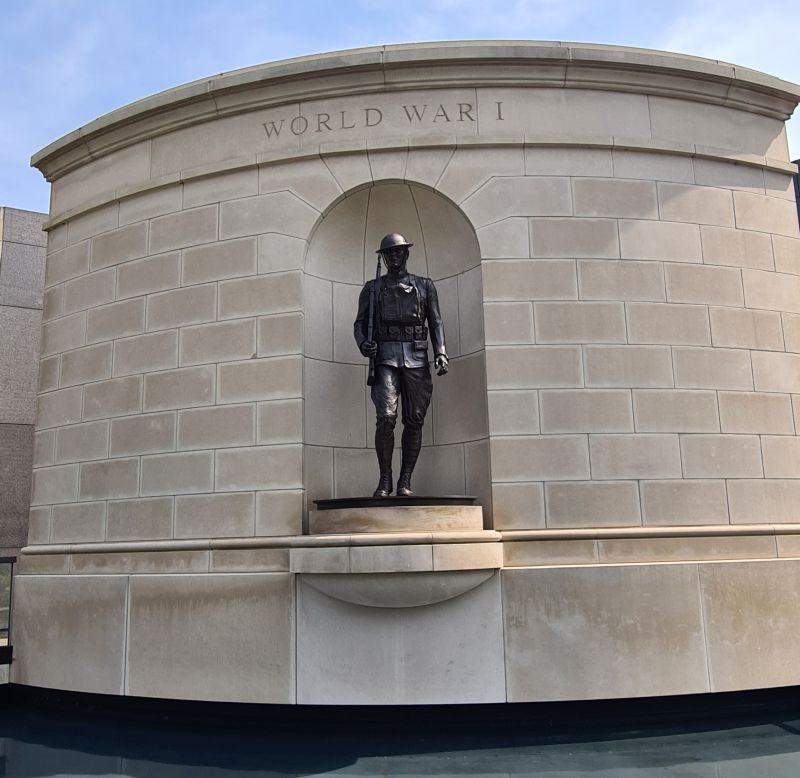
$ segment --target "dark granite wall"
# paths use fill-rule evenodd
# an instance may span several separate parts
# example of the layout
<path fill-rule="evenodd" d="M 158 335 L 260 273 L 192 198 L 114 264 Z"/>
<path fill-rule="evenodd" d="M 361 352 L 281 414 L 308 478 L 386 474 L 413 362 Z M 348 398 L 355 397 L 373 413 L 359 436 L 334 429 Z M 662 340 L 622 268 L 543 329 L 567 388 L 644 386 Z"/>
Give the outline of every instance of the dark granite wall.
<path fill-rule="evenodd" d="M 33 425 L 0 424 L 0 556 L 12 555 L 27 542 L 28 515 L 30 496 L 33 443 Z"/>
<path fill-rule="evenodd" d="M 0 556 L 13 555 L 27 542 L 27 534 L 33 450 L 35 407 L 44 276 L 46 235 L 41 228 L 47 215 L 0 207 Z"/>

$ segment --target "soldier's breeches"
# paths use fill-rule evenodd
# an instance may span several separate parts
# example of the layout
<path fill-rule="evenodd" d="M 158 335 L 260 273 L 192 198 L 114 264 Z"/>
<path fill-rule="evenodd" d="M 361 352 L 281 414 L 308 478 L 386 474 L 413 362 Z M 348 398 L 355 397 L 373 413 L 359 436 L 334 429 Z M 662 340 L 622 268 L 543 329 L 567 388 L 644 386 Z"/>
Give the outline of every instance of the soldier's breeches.
<path fill-rule="evenodd" d="M 376 365 L 375 381 L 371 391 L 371 396 L 379 422 L 382 418 L 397 419 L 398 403 L 402 409 L 402 418 L 404 426 L 422 428 L 432 395 L 432 381 L 429 367 L 419 368 L 399 368 L 386 365 Z"/>

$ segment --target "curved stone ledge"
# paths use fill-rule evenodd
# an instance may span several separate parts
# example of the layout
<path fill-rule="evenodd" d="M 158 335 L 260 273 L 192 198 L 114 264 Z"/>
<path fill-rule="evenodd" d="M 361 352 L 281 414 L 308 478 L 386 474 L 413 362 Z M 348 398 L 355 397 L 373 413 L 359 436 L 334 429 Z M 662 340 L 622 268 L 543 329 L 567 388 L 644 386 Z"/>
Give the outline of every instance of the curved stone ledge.
<path fill-rule="evenodd" d="M 453 599 L 477 587 L 496 574 L 496 569 L 442 572 L 400 573 L 351 575 L 322 574 L 305 574 L 300 577 L 302 581 L 316 590 L 334 599 L 357 605 L 381 608 L 403 608 L 420 607 Z"/>
<path fill-rule="evenodd" d="M 22 552 L 18 570 L 19 574 L 158 574 L 222 572 L 278 572 L 340 574 L 365 573 L 407 573 L 494 569 L 503 567 L 503 550 L 497 532 L 399 533 L 303 537 L 274 539 L 238 539 L 141 543 L 102 543 L 65 546 L 30 547 L 32 553 Z"/>
<path fill-rule="evenodd" d="M 87 553 L 118 553 L 161 551 L 220 550 L 274 548 L 340 547 L 363 546 L 465 543 L 499 541 L 501 537 L 499 532 L 487 530 L 464 532 L 448 532 L 374 533 L 303 536 L 276 536 L 148 541 L 137 541 L 31 545 L 22 549 L 21 555 Z"/>
<path fill-rule="evenodd" d="M 432 543 L 513 542 L 532 540 L 546 541 L 612 539 L 740 536 L 775 536 L 800 534 L 800 524 L 785 523 L 766 524 L 661 526 L 643 527 L 553 529 L 459 532 L 369 533 L 349 535 L 284 536 L 241 538 L 218 538 L 190 540 L 139 541 L 29 545 L 21 550 L 21 555 L 44 555 L 51 554 L 137 552 L 191 550 L 331 547 L 426 544 Z"/>
<path fill-rule="evenodd" d="M 800 524 L 787 523 L 765 524 L 674 525 L 668 526 L 585 528 L 528 530 L 500 530 L 499 534 L 504 542 L 526 540 L 559 540 L 616 539 L 665 537 L 728 536 L 755 536 L 792 535 L 800 533 Z"/>
<path fill-rule="evenodd" d="M 437 572 L 455 570 L 536 567 L 582 566 L 794 558 L 800 557 L 800 524 L 766 525 L 723 525 L 493 532 L 403 533 L 273 538 L 230 538 L 213 540 L 110 543 L 34 546 L 22 550 L 18 572 L 23 575 L 50 574 L 113 574 L 251 572 L 291 572 L 305 574 L 376 574 Z"/>

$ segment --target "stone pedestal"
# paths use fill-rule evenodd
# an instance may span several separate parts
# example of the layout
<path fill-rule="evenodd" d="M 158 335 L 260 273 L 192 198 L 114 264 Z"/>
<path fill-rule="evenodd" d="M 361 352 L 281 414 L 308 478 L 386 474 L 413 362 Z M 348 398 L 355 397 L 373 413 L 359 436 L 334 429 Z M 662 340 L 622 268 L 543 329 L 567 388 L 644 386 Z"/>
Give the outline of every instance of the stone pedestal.
<path fill-rule="evenodd" d="M 309 514 L 309 533 L 301 547 L 291 548 L 290 570 L 303 576 L 312 587 L 335 599 L 375 607 L 416 607 L 454 598 L 480 584 L 503 564 L 499 533 L 483 530 L 482 509 L 472 496 L 385 498 L 356 498 L 316 500 L 317 509 Z"/>
<path fill-rule="evenodd" d="M 314 501 L 318 509 L 309 513 L 309 535 L 319 534 L 458 531 L 479 531 L 483 529 L 483 514 L 481 506 L 474 505 L 476 498 L 471 496 L 450 496 L 444 497 L 346 498 Z"/>

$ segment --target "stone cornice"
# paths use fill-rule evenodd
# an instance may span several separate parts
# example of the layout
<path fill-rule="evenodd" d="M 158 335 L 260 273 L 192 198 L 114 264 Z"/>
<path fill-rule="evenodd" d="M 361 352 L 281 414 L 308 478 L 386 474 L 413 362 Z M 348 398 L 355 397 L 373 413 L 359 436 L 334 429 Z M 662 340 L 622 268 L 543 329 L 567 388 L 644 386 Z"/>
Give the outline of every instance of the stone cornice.
<path fill-rule="evenodd" d="M 36 153 L 31 161 L 50 182 L 90 161 L 144 140 L 215 119 L 315 98 L 418 89 L 500 86 L 556 87 L 631 92 L 687 99 L 744 110 L 782 120 L 788 119 L 800 99 L 800 87 L 753 70 L 702 58 L 632 48 L 555 42 L 469 41 L 382 46 L 292 59 L 243 69 L 196 81 L 143 99 L 113 111 L 68 134 Z"/>
<path fill-rule="evenodd" d="M 271 548 L 309 548 L 456 543 L 549 541 L 601 540 L 671 538 L 738 537 L 800 535 L 800 524 L 763 524 L 721 525 L 640 526 L 595 528 L 582 528 L 457 532 L 382 533 L 224 538 L 146 541 L 126 541 L 110 542 L 30 545 L 22 549 L 21 556 L 77 554 L 209 550 L 237 550 Z"/>
<path fill-rule="evenodd" d="M 408 532 L 314 535 L 161 540 L 157 541 L 111 541 L 91 543 L 53 544 L 30 545 L 22 549 L 21 555 L 37 555 L 91 553 L 125 553 L 171 551 L 236 550 L 272 548 L 324 548 L 331 547 L 451 544 L 501 541 L 500 533 L 489 530 L 470 531 Z"/>

